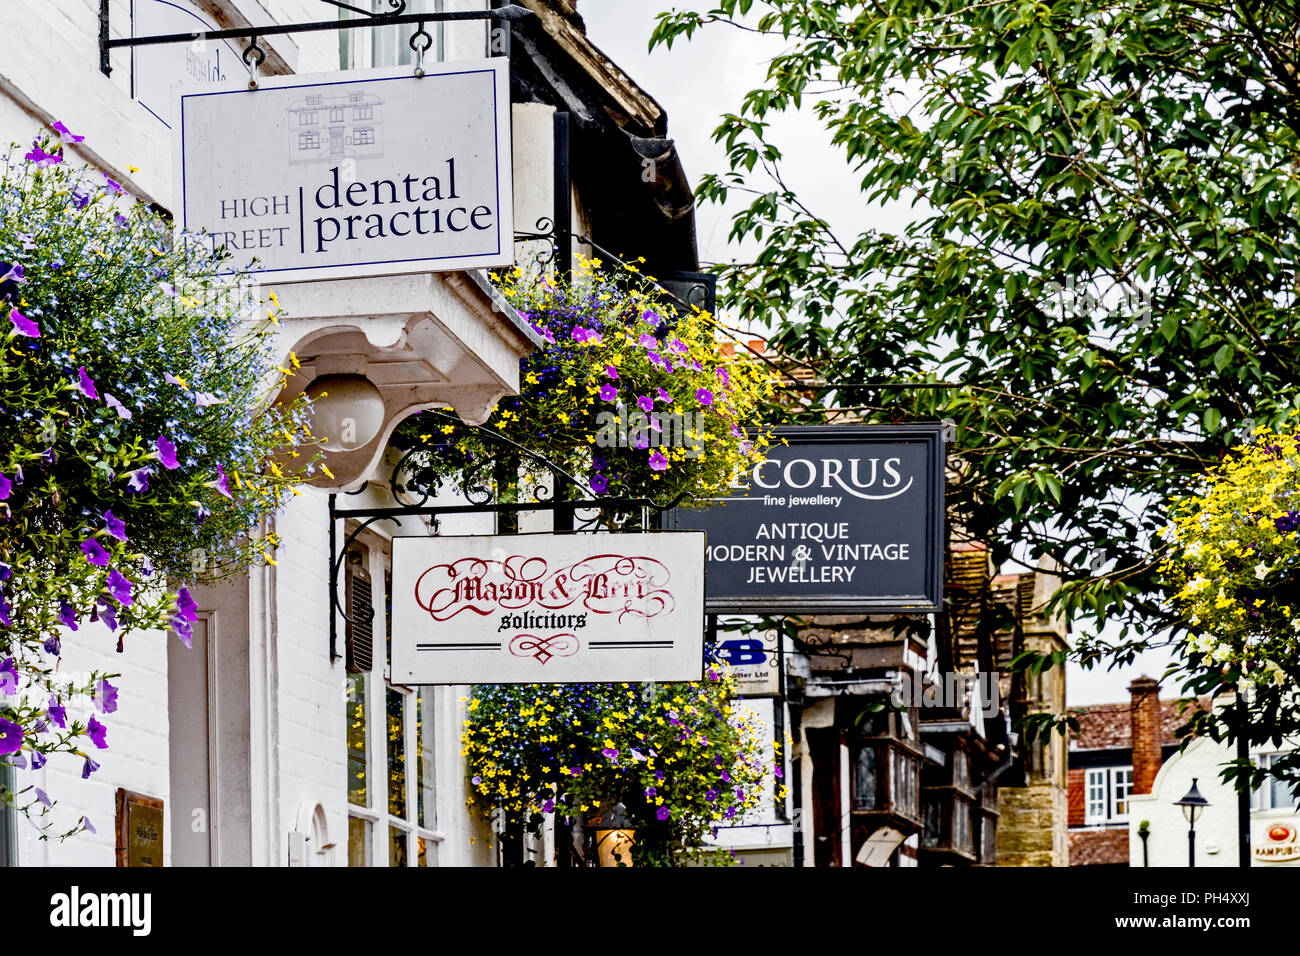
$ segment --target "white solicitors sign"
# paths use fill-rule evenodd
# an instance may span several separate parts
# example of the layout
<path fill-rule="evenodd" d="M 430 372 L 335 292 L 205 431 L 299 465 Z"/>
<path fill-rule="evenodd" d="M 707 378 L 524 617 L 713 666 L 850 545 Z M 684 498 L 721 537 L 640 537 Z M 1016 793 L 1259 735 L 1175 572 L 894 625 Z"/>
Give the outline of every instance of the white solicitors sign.
<path fill-rule="evenodd" d="M 436 66 L 418 79 L 408 70 L 361 71 L 262 78 L 256 91 L 240 85 L 177 87 L 177 157 L 182 227 L 191 232 L 206 231 L 210 243 L 230 251 L 232 271 L 257 260 L 255 269 L 267 278 L 285 281 L 498 267 L 513 263 L 513 212 L 508 74 L 504 57 Z"/>
<path fill-rule="evenodd" d="M 703 675 L 703 586 L 705 535 L 699 532 L 420 537 L 398 537 L 392 541 L 393 584 L 391 678 L 396 684 L 531 683 L 700 680 Z"/>

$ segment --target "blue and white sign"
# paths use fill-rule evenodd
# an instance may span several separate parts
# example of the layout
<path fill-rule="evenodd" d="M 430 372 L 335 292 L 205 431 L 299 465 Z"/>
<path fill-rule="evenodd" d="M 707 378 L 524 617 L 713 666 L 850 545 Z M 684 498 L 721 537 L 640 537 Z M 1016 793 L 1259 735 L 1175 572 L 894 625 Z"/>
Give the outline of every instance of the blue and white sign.
<path fill-rule="evenodd" d="M 733 676 L 737 683 L 737 695 L 741 697 L 781 696 L 783 692 L 780 645 L 780 633 L 773 628 L 744 634 L 727 631 L 720 635 L 715 651 L 717 657 L 729 664 Z"/>
<path fill-rule="evenodd" d="M 513 212 L 508 72 L 505 58 L 437 65 L 417 79 L 409 70 L 361 71 L 265 78 L 254 91 L 247 84 L 178 88 L 178 182 L 181 192 L 181 223 L 188 232 L 205 232 L 208 242 L 229 252 L 232 271 L 251 266 L 268 279 L 286 281 L 499 267 L 513 264 Z"/>

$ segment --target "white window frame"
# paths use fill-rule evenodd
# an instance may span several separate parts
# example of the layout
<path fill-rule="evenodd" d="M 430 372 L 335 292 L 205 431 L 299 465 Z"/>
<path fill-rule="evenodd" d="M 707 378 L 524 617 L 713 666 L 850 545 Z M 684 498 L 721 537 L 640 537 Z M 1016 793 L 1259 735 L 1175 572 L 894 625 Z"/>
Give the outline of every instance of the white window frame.
<path fill-rule="evenodd" d="M 413 23 L 400 26 L 340 31 L 340 69 L 347 70 L 414 65 L 414 52 L 409 45 L 409 39 L 418 29 Z M 424 23 L 424 30 L 434 38 L 424 57 L 426 63 L 441 62 L 446 59 L 447 31 L 445 21 Z M 443 12 L 446 6 L 445 0 L 408 0 L 405 13 Z M 373 7 L 378 13 L 388 8 L 384 0 L 372 0 Z M 340 19 L 346 21 L 360 17 L 340 8 Z"/>
<path fill-rule="evenodd" d="M 419 758 L 416 733 L 418 688 L 395 685 L 390 682 L 387 666 L 387 630 L 385 623 L 386 576 L 390 568 L 391 539 L 368 531 L 356 541 L 367 549 L 375 616 L 375 662 L 373 671 L 358 676 L 365 685 L 366 763 L 368 807 L 347 803 L 347 815 L 368 821 L 370 825 L 369 855 L 372 867 L 389 867 L 389 830 L 394 827 L 405 834 L 407 866 L 418 867 L 418 839 L 425 839 L 429 866 L 438 866 L 439 847 L 447 839 L 443 830 L 420 826 L 417 818 L 418 798 L 415 788 L 421 784 L 416 775 Z M 403 695 L 403 749 L 406 784 L 405 818 L 389 813 L 389 784 L 387 722 L 387 696 L 390 690 Z M 435 822 L 442 819 L 442 788 L 435 770 L 433 796 L 433 814 Z M 449 688 L 428 687 L 433 694 L 431 709 L 436 714 L 441 713 L 442 697 Z M 436 735 L 433 758 L 436 766 Z"/>
<path fill-rule="evenodd" d="M 1132 795 L 1132 766 L 1114 767 L 1085 768 L 1084 793 L 1085 825 L 1097 825 L 1127 822 L 1129 801 Z M 1125 812 L 1117 812 L 1116 807 L 1122 800 Z"/>
<path fill-rule="evenodd" d="M 1281 783 L 1270 777 L 1266 777 L 1259 787 L 1252 790 L 1251 797 L 1251 811 L 1276 810 L 1295 810 L 1297 799 L 1300 799 L 1300 785 L 1293 785 L 1292 792 L 1292 798 L 1289 803 L 1280 805 L 1274 802 L 1274 786 Z M 1276 758 L 1284 756 L 1290 752 L 1273 752 L 1254 755 L 1253 761 L 1258 768 L 1269 769 Z"/>

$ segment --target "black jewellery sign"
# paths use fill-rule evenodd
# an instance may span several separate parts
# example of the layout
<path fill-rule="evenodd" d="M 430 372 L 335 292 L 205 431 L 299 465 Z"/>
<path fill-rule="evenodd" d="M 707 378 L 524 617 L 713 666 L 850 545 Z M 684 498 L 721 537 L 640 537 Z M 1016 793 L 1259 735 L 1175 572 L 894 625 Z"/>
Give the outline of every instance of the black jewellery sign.
<path fill-rule="evenodd" d="M 925 613 L 941 609 L 945 453 L 942 424 L 898 426 L 813 426 L 778 428 L 765 461 L 746 474 L 726 497 L 699 502 L 702 507 L 678 508 L 666 515 L 667 528 L 701 530 L 707 534 L 705 608 L 710 613 Z"/>

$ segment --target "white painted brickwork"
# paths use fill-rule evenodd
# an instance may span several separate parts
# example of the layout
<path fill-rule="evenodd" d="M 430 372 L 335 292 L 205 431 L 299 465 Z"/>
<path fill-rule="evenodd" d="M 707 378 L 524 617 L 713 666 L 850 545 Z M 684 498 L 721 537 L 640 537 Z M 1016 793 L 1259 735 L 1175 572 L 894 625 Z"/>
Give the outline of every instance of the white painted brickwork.
<path fill-rule="evenodd" d="M 220 688 L 219 697 L 242 696 L 248 713 L 247 780 L 221 780 L 222 788 L 247 786 L 252 818 L 222 825 L 245 827 L 254 865 L 283 865 L 288 861 L 289 831 L 308 827 L 314 807 L 322 806 L 333 851 L 313 857 L 314 864 L 347 864 L 345 672 L 342 660 L 329 661 L 328 538 L 326 495 L 308 488 L 276 521 L 282 544 L 275 567 L 254 572 L 249 583 L 248 687 Z M 130 96 L 129 52 L 114 52 L 112 78 L 98 71 L 98 0 L 1 0 L 0 5 L 0 143 L 28 144 L 41 128 L 58 119 L 87 141 L 67 158 L 93 164 L 125 182 L 129 165 L 140 167 L 129 183 L 139 197 L 168 206 L 172 205 L 171 146 L 168 131 Z M 104 670 L 121 673 L 118 711 L 107 716 L 109 751 L 90 751 L 103 767 L 86 781 L 81 779 L 82 760 L 57 755 L 40 771 L 19 772 L 19 787 L 34 783 L 59 801 L 55 817 L 66 829 L 84 813 L 98 832 L 63 841 L 41 841 L 32 827 L 20 825 L 20 860 L 23 865 L 114 865 L 114 793 L 119 786 L 164 799 L 166 862 L 171 863 L 172 814 L 187 828 L 194 808 L 172 806 L 170 779 L 167 641 L 177 639 L 159 632 L 133 636 L 120 655 L 105 626 L 91 622 L 66 638 L 61 668 L 72 671 Z M 442 865 L 492 865 L 492 841 L 484 823 L 467 815 L 459 732 L 466 688 L 443 688 L 438 695 L 436 750 L 439 828 L 446 836 L 436 853 Z M 314 0 L 220 0 L 199 5 L 259 23 L 330 19 L 335 12 Z M 338 39 L 333 32 L 269 41 L 300 73 L 338 69 Z M 448 29 L 448 58 L 479 58 L 485 53 L 486 27 L 472 23 Z M 129 31 L 128 0 L 112 0 L 113 36 Z M 447 9 L 484 8 L 484 0 L 456 0 Z"/>

